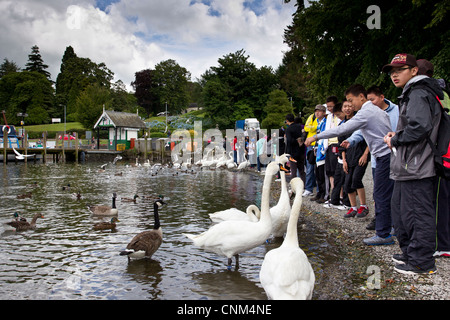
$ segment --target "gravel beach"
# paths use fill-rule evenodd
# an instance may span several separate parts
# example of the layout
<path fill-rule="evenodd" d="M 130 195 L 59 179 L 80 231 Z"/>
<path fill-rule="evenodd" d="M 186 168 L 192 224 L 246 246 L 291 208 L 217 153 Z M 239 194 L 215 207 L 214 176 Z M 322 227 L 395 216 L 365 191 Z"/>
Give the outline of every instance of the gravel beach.
<path fill-rule="evenodd" d="M 352 270 L 347 272 L 359 272 L 361 280 L 354 284 L 350 294 L 344 297 L 332 296 L 327 298 L 336 299 L 389 300 L 450 300 L 450 286 L 448 282 L 450 278 L 450 259 L 441 257 L 436 259 L 437 272 L 432 275 L 404 275 L 395 271 L 392 255 L 400 252 L 397 241 L 394 245 L 374 246 L 368 246 L 363 243 L 363 239 L 373 236 L 375 231 L 366 230 L 367 224 L 373 219 L 375 210 L 372 194 L 373 186 L 372 174 L 369 166 L 363 180 L 365 187 L 367 200 L 370 212 L 366 218 L 342 218 L 346 211 L 326 208 L 322 204 L 312 201 L 312 197 L 303 197 L 304 220 L 320 229 L 325 230 L 334 237 L 335 243 L 346 252 L 346 266 L 352 266 Z"/>

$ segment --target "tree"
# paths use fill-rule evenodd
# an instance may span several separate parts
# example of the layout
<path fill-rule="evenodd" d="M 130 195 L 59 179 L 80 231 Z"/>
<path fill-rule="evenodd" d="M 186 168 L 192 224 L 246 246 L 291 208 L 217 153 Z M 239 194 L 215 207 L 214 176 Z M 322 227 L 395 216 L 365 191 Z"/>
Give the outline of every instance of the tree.
<path fill-rule="evenodd" d="M 30 124 L 41 124 L 49 121 L 49 114 L 52 109 L 54 100 L 52 83 L 42 74 L 37 72 L 22 71 L 8 74 L 0 79 L 0 103 L 6 111 L 8 122 L 13 123 L 18 123 L 21 119 L 17 117 L 17 113 L 28 113 L 26 121 Z"/>
<path fill-rule="evenodd" d="M 31 54 L 28 57 L 28 62 L 25 69 L 27 71 L 37 72 L 43 74 L 46 78 L 50 80 L 50 75 L 49 71 L 44 70 L 48 68 L 48 65 L 44 64 L 44 63 L 39 51 L 39 47 L 36 45 L 31 48 L 32 50 Z"/>
<path fill-rule="evenodd" d="M 96 122 L 101 115 L 103 111 L 103 106 L 105 109 L 109 109 L 112 102 L 110 92 L 107 88 L 102 86 L 98 83 L 94 83 L 86 87 L 80 94 L 77 99 L 76 104 L 77 115 L 76 116 L 77 120 L 86 128 L 93 128 Z"/>
<path fill-rule="evenodd" d="M 135 73 L 135 80 L 131 84 L 133 87 L 135 92 L 134 94 L 137 100 L 138 105 L 146 111 L 147 116 L 159 109 L 156 106 L 159 104 L 159 100 L 156 94 L 156 90 L 155 90 L 157 86 L 154 77 L 154 70 L 149 69 L 145 69 Z"/>
<path fill-rule="evenodd" d="M 225 127 L 229 128 L 234 126 L 235 117 L 239 114 L 244 114 L 261 119 L 263 116 L 263 107 L 266 103 L 269 92 L 276 88 L 278 83 L 277 78 L 271 67 L 263 67 L 259 69 L 249 61 L 249 56 L 246 56 L 244 50 L 240 50 L 234 53 L 228 54 L 218 60 L 218 66 L 212 67 L 203 74 L 200 83 L 203 87 L 203 102 L 204 108 L 208 116 L 219 124 L 221 128 Z M 218 106 L 222 106 L 219 111 Z"/>
<path fill-rule="evenodd" d="M 170 59 L 161 62 L 155 66 L 155 73 L 154 71 L 156 86 L 156 96 L 158 97 L 159 101 L 158 111 L 163 111 L 166 102 L 168 103 L 169 109 L 172 113 L 179 113 L 187 108 L 189 101 L 189 97 L 188 86 L 191 75 L 186 68 L 180 66 L 175 60 Z"/>
<path fill-rule="evenodd" d="M 450 30 L 445 26 L 447 10 L 439 11 L 439 8 L 448 7 L 448 0 L 436 2 L 424 0 L 378 1 L 381 12 L 381 29 L 368 29 L 367 22 L 369 15 L 365 12 L 374 1 L 366 0 L 359 1 L 345 0 L 321 0 L 310 2 L 310 7 L 299 6 L 292 23 L 285 32 L 285 40 L 294 54 L 288 62 L 295 65 L 302 62 L 300 69 L 287 65 L 286 70 L 291 73 L 300 72 L 304 76 L 306 90 L 304 98 L 315 103 L 322 103 L 327 96 L 333 94 L 342 98 L 346 88 L 352 84 L 359 83 L 368 86 L 376 84 L 382 87 L 386 96 L 395 99 L 401 91 L 394 87 L 386 74 L 381 73 L 381 67 L 388 63 L 395 54 L 405 52 L 413 54 L 418 58 L 428 59 L 435 64 L 436 76 L 442 77 L 448 82 L 450 78 L 450 65 L 448 61 Z"/>
<path fill-rule="evenodd" d="M 77 100 L 78 96 L 90 85 L 96 84 L 109 90 L 114 77 L 114 73 L 106 67 L 105 63 L 95 63 L 88 58 L 78 57 L 71 46 L 67 47 L 63 56 L 59 74 L 58 74 L 56 82 L 56 104 L 59 108 L 57 112 L 57 116 L 61 116 L 66 105 L 67 118 L 70 120 L 76 121 L 76 115 L 78 111 L 76 108 Z"/>
<path fill-rule="evenodd" d="M 3 63 L 0 66 L 0 78 L 10 73 L 16 72 L 20 72 L 20 69 L 15 62 L 11 61 L 10 61 L 6 58 L 5 58 Z"/>
<path fill-rule="evenodd" d="M 264 110 L 267 116 L 261 123 L 261 127 L 267 129 L 272 129 L 279 128 L 283 126 L 286 115 L 290 113 L 294 113 L 294 111 L 286 93 L 282 90 L 276 89 L 270 93 L 267 103 Z"/>

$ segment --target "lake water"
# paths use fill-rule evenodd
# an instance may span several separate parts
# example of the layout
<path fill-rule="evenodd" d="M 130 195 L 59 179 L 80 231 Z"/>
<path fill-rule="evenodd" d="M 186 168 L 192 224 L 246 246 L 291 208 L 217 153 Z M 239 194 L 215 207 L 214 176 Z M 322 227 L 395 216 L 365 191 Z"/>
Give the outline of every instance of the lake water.
<path fill-rule="evenodd" d="M 0 168 L 0 262 L 0 299 L 147 299 L 170 300 L 191 299 L 195 300 L 244 299 L 267 299 L 259 280 L 259 271 L 266 252 L 280 245 L 277 241 L 272 241 L 240 255 L 240 269 L 226 270 L 227 259 L 195 247 L 182 233 L 199 233 L 205 231 L 211 224 L 207 214 L 232 207 L 244 210 L 250 204 L 260 204 L 263 177 L 253 173 L 231 172 L 226 170 L 204 171 L 195 174 L 173 175 L 172 171 L 152 176 L 148 167 L 127 167 L 122 161 L 115 165 L 109 164 L 105 172 L 98 172 L 99 163 L 79 164 L 9 164 Z M 167 204 L 159 210 L 164 242 L 151 259 L 128 261 L 126 257 L 119 255 L 134 235 L 153 227 L 153 202 L 143 197 L 161 195 L 166 196 Z M 325 234 L 303 227 L 301 218 L 299 224 L 300 245 L 309 257 L 316 274 L 316 287 L 320 286 L 320 282 L 325 262 L 336 257 Z M 92 216 L 86 204 L 102 204 L 111 205 L 112 192 L 117 192 L 117 204 L 120 221 L 115 232 L 92 230 L 93 224 L 102 220 Z M 36 230 L 20 232 L 10 231 L 4 223 L 11 221 L 15 210 L 30 221 L 34 213 L 42 213 L 45 219 L 38 219 Z M 140 195 L 136 203 L 120 202 L 121 197 L 133 197 L 134 193 Z M 17 195 L 32 191 L 32 199 L 17 199 Z M 78 190 L 83 196 L 78 200 L 71 195 Z M 71 186 L 69 191 L 61 190 L 67 183 Z M 36 182 L 39 187 L 33 188 L 28 185 Z"/>

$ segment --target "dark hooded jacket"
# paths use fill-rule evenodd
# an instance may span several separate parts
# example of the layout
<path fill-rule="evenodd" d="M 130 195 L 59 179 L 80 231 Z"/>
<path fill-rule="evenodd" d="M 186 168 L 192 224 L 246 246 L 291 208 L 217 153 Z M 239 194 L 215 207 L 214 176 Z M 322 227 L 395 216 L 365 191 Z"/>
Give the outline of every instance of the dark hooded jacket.
<path fill-rule="evenodd" d="M 443 92 L 438 83 L 435 79 L 424 76 L 416 76 L 407 83 L 404 88 L 402 94 L 399 98 L 399 119 L 395 135 L 391 140 L 391 145 L 395 148 L 391 154 L 390 173 L 391 179 L 400 181 L 422 179 L 435 176 L 434 159 L 432 150 L 427 141 L 427 136 L 429 136 L 432 142 L 436 141 L 441 116 L 440 105 L 437 96 L 441 101 L 444 97 Z"/>

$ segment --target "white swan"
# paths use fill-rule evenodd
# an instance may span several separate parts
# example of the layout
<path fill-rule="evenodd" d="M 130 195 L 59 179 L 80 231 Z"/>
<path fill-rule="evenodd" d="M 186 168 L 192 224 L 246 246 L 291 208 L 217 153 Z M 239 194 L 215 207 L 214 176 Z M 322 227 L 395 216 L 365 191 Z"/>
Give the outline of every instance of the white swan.
<path fill-rule="evenodd" d="M 268 252 L 265 256 L 260 272 L 260 281 L 269 299 L 278 300 L 278 299 L 287 300 L 295 300 L 293 299 L 302 300 L 311 299 L 315 281 L 315 275 L 306 255 L 298 244 L 297 224 L 302 203 L 303 183 L 302 179 L 297 177 L 291 180 L 291 184 L 292 188 L 295 192 L 295 197 L 292 209 L 286 236 L 281 246 Z"/>
<path fill-rule="evenodd" d="M 272 219 L 272 235 L 275 237 L 283 237 L 286 231 L 288 223 L 291 210 L 290 197 L 288 192 L 286 178 L 286 174 L 283 169 L 280 171 L 281 189 L 281 193 L 278 202 L 274 207 L 270 208 L 270 211 Z M 288 155 L 284 154 L 276 160 L 283 165 L 282 169 L 289 160 Z"/>
<path fill-rule="evenodd" d="M 260 212 L 259 208 L 255 205 L 249 205 L 245 212 L 235 208 L 232 208 L 225 210 L 209 214 L 211 221 L 215 223 L 219 223 L 223 221 L 232 220 L 243 220 L 255 222 L 259 220 L 260 216 Z"/>
<path fill-rule="evenodd" d="M 204 232 L 198 235 L 183 234 L 193 241 L 194 245 L 209 251 L 228 258 L 228 269 L 231 269 L 232 257 L 235 256 L 236 260 L 236 270 L 239 266 L 239 254 L 265 243 L 272 230 L 272 221 L 270 215 L 269 200 L 271 183 L 273 176 L 279 171 L 279 165 L 272 161 L 267 167 L 263 186 L 261 206 L 261 216 L 259 222 L 228 220 L 214 225 Z"/>
<path fill-rule="evenodd" d="M 240 172 L 240 170 L 245 170 L 246 168 L 250 166 L 250 161 L 248 160 L 245 161 L 240 163 L 237 168 Z"/>

